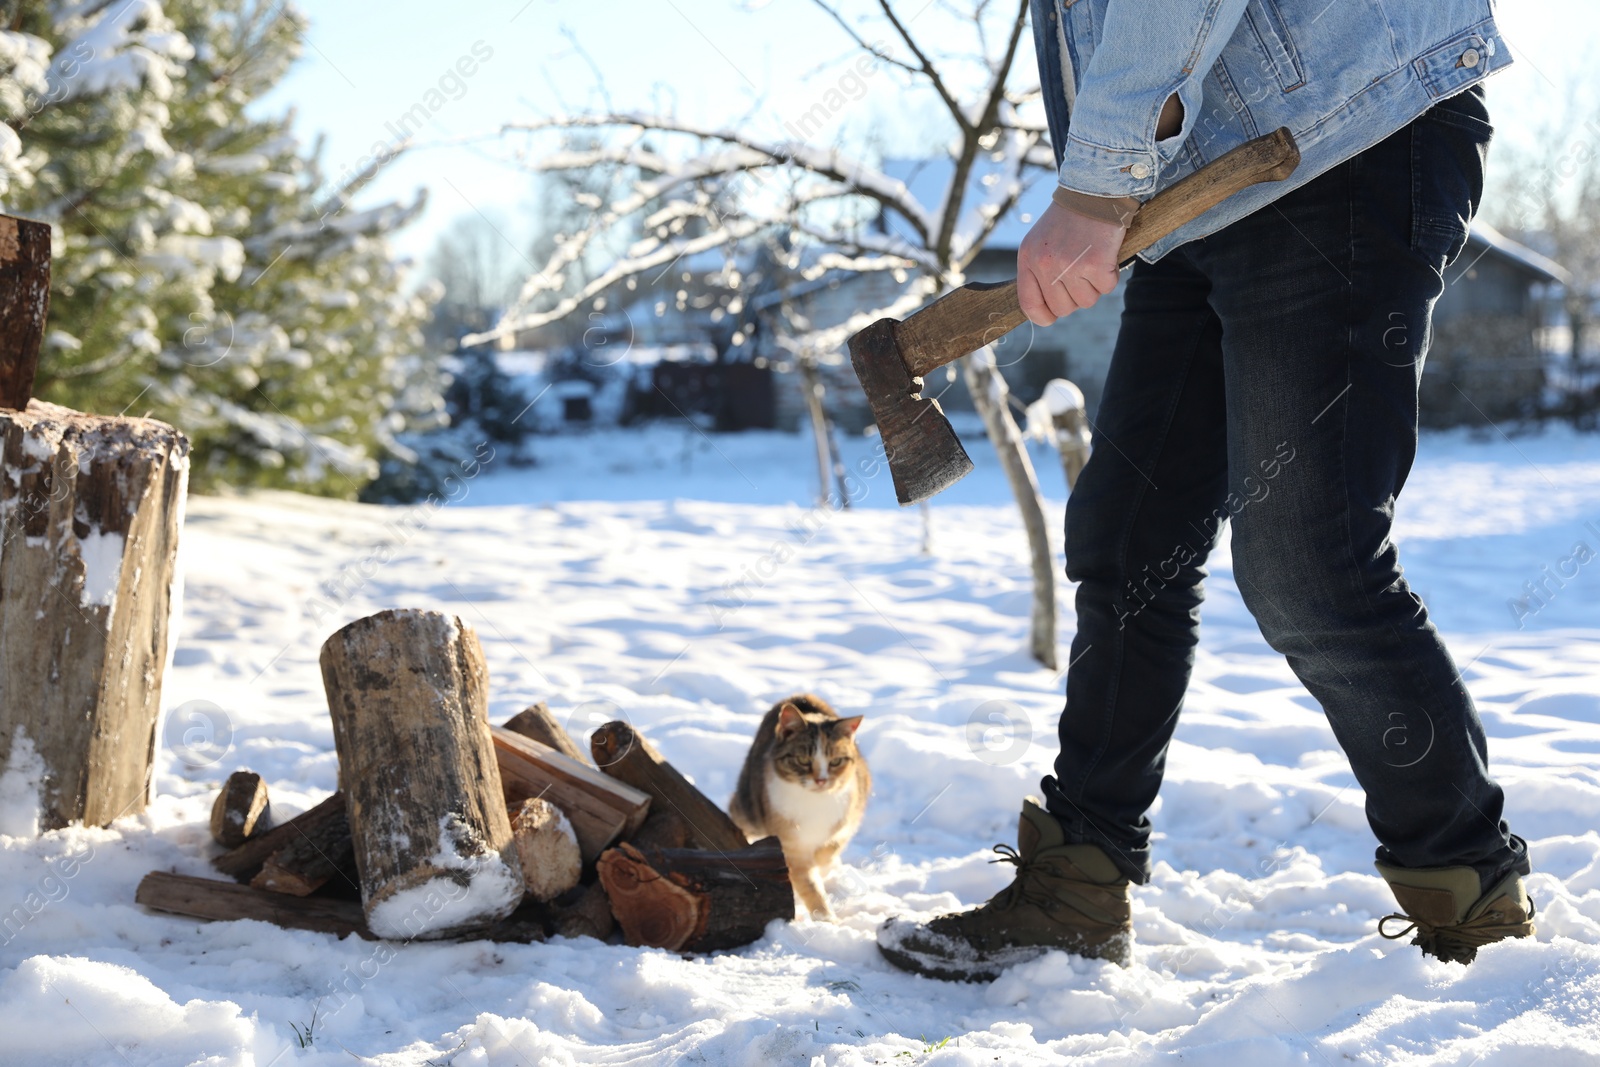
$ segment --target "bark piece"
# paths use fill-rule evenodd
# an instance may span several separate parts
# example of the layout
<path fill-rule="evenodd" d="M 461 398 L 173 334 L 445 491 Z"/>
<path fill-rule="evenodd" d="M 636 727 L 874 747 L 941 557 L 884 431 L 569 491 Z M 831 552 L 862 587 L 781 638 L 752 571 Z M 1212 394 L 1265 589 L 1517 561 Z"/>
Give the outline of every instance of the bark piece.
<path fill-rule="evenodd" d="M 170 634 L 177 550 L 189 464 L 189 442 L 178 430 L 154 420 L 87 415 L 35 400 L 23 411 L 0 411 L 0 719 L 0 767 L 37 758 L 44 766 L 39 796 L 41 829 L 55 829 L 76 821 L 98 826 L 144 810 L 150 789 L 162 680 Z"/>
<path fill-rule="evenodd" d="M 615 928 L 615 921 L 606 892 L 601 884 L 595 882 L 580 890 L 569 903 L 552 905 L 554 932 L 562 936 L 573 938 L 587 936 L 603 941 L 608 940 Z"/>
<path fill-rule="evenodd" d="M 255 836 L 243 844 L 213 859 L 212 864 L 218 871 L 240 882 L 250 882 L 260 871 L 265 863 L 271 856 L 302 835 L 315 837 L 320 835 L 325 824 L 337 820 L 347 827 L 344 794 L 336 792 L 312 808 L 289 820 Z"/>
<path fill-rule="evenodd" d="M 217 843 L 231 849 L 243 844 L 257 833 L 266 830 L 270 818 L 267 785 L 259 774 L 246 770 L 236 770 L 227 779 L 214 802 L 210 822 L 211 835 Z"/>
<path fill-rule="evenodd" d="M 487 669 L 476 633 L 458 618 L 434 611 L 388 610 L 344 626 L 324 643 L 320 657 L 368 924 L 380 937 L 440 937 L 505 918 L 522 900 L 522 875 L 509 823 L 487 715 Z"/>
<path fill-rule="evenodd" d="M 377 940 L 366 922 L 360 903 L 317 896 L 302 898 L 266 891 L 226 881 L 157 871 L 147 874 L 136 889 L 135 902 L 152 909 L 193 918 L 222 921 L 248 919 L 268 922 L 281 927 L 332 933 L 342 938 L 351 934 L 370 940 Z M 528 906 L 495 923 L 461 932 L 463 937 L 522 943 L 544 940 L 544 910 Z"/>
<path fill-rule="evenodd" d="M 568 819 L 549 800 L 530 798 L 513 807 L 510 813 L 513 836 L 518 849 L 526 892 L 535 901 L 548 902 L 576 887 L 579 882 L 583 864 L 576 836 Z"/>
<path fill-rule="evenodd" d="M 584 863 L 591 864 L 610 843 L 640 828 L 650 810 L 651 800 L 647 794 L 564 755 L 550 747 L 503 728 L 493 728 L 493 740 L 507 804 L 539 796 L 553 803 L 570 821 L 576 833 Z"/>
<path fill-rule="evenodd" d="M 540 701 L 533 704 L 507 721 L 503 728 L 548 746 L 586 766 L 590 760 L 567 730 L 553 716 L 544 702 Z"/>
<path fill-rule="evenodd" d="M 296 896 L 308 896 L 336 878 L 346 887 L 359 886 L 351 831 L 346 811 L 341 806 L 328 817 L 310 826 L 300 828 L 283 846 L 268 857 L 261 869 L 249 882 L 253 887 Z"/>
<path fill-rule="evenodd" d="M 609 775 L 631 785 L 652 797 L 657 807 L 676 814 L 688 825 L 691 841 L 696 847 L 725 851 L 745 848 L 748 843 L 745 836 L 722 809 L 712 802 L 661 756 L 649 742 L 626 722 L 614 721 L 599 727 L 591 737 L 591 749 L 596 765 Z"/>
<path fill-rule="evenodd" d="M 738 947 L 760 939 L 771 920 L 794 918 L 794 896 L 779 840 L 771 837 L 727 853 L 699 850 L 641 850 L 625 844 L 604 853 L 598 865 L 599 875 L 617 922 L 629 945 L 691 951 L 710 951 Z"/>
<path fill-rule="evenodd" d="M 41 343 L 48 311 L 50 290 L 51 230 L 47 223 L 0 215 L 0 408 L 26 410 L 32 394 Z"/>

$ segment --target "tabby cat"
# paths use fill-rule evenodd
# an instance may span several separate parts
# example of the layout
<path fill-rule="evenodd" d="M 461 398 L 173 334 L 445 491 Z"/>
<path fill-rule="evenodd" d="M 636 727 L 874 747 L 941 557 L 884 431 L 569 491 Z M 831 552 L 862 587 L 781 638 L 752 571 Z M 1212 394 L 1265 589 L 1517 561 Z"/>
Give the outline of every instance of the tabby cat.
<path fill-rule="evenodd" d="M 810 694 L 796 694 L 774 705 L 763 718 L 743 767 L 729 810 L 733 820 L 751 841 L 770 835 L 779 837 L 799 904 L 814 918 L 832 921 L 835 917 L 822 886 L 821 877 L 832 866 L 861 823 L 871 782 L 867 763 L 853 740 L 863 716 L 841 718 L 827 703 Z"/>

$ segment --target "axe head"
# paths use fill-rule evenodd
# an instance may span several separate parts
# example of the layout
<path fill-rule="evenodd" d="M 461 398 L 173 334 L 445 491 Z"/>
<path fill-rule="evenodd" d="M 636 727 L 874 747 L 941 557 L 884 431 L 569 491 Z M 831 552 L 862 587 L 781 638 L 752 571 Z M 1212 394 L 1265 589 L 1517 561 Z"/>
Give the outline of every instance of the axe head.
<path fill-rule="evenodd" d="M 923 378 L 911 376 L 902 358 L 895 332 L 898 322 L 885 317 L 853 336 L 848 342 L 852 363 L 872 410 L 882 439 L 899 503 L 907 505 L 927 499 L 951 485 L 973 469 L 972 462 L 936 400 L 922 396 Z"/>

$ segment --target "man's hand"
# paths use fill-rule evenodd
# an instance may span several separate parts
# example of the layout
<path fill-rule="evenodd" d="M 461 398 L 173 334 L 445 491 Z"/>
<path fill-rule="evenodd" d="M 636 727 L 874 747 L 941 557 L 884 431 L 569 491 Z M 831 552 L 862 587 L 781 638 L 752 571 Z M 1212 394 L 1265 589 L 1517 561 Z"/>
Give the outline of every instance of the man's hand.
<path fill-rule="evenodd" d="M 1117 223 L 1100 221 L 1053 203 L 1026 234 L 1018 253 L 1017 287 L 1020 306 L 1027 318 L 1037 326 L 1048 326 L 1076 310 L 1092 306 L 1100 296 L 1111 292 L 1117 284 L 1119 251 L 1126 227 Z"/>

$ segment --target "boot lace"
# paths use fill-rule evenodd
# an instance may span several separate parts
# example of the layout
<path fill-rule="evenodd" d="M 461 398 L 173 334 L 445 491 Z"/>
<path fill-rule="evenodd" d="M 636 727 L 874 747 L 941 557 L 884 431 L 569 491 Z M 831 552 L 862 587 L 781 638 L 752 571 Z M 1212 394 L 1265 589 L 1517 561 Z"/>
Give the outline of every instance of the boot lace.
<path fill-rule="evenodd" d="M 1054 865 L 1026 859 L 1010 844 L 997 844 L 993 850 L 999 855 L 989 863 L 1010 863 L 1018 869 L 1013 882 L 988 902 L 987 907 L 1000 911 L 1008 910 L 1024 903 L 1049 911 L 1057 907 L 1064 891 L 1096 897 L 1106 894 L 1107 888 L 1089 881 L 1073 878 L 1060 872 Z"/>
<path fill-rule="evenodd" d="M 1415 931 L 1414 943 L 1425 952 L 1442 960 L 1466 963 L 1474 959 L 1478 948 L 1507 938 L 1531 936 L 1533 929 L 1534 909 L 1530 902 L 1528 920 L 1516 923 L 1499 922 L 1489 910 L 1460 923 L 1435 925 L 1402 913 L 1392 913 L 1379 920 L 1379 933 L 1386 939 L 1397 940 Z M 1391 921 L 1405 924 L 1392 932 L 1385 927 Z"/>

